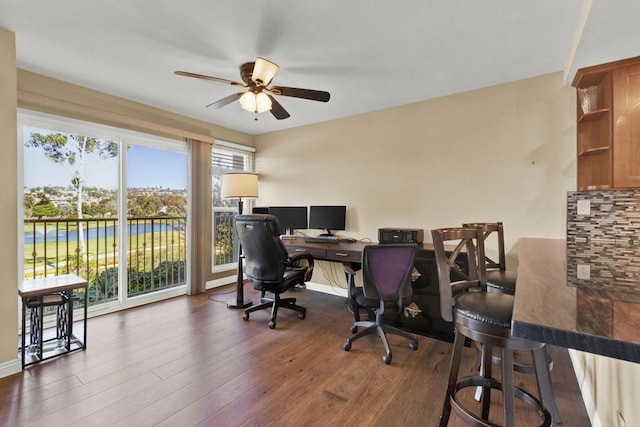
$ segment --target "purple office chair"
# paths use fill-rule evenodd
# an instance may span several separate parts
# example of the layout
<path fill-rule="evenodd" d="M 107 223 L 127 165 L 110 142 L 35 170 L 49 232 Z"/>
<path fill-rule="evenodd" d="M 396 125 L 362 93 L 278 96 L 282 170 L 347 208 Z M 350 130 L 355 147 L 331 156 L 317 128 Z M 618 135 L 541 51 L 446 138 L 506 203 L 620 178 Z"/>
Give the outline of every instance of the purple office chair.
<path fill-rule="evenodd" d="M 387 244 L 383 245 L 369 245 L 364 247 L 362 258 L 363 284 L 364 306 L 375 311 L 375 321 L 356 321 L 351 328 L 353 332 L 359 327 L 366 328 L 348 338 L 343 347 L 345 351 L 349 351 L 353 342 L 361 337 L 372 334 L 377 334 L 383 342 L 386 351 L 382 361 L 387 364 L 391 363 L 392 354 L 386 333 L 391 333 L 402 336 L 410 340 L 410 348 L 414 350 L 418 349 L 418 340 L 412 335 L 393 326 L 404 311 L 405 306 L 411 298 L 411 276 L 417 249 L 415 245 L 397 244 Z"/>

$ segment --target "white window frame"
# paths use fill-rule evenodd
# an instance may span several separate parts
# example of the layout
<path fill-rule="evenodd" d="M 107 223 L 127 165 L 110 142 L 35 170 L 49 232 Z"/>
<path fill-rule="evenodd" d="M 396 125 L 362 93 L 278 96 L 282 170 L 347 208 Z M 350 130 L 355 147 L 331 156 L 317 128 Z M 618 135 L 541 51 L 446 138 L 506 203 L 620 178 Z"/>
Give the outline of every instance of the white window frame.
<path fill-rule="evenodd" d="M 211 181 L 216 176 L 220 176 L 225 173 L 232 172 L 255 172 L 255 148 L 221 140 L 216 140 L 215 144 L 212 149 L 211 170 Z M 215 217 L 216 212 L 228 212 L 237 213 L 237 200 L 230 200 L 228 206 L 215 206 L 216 197 L 212 195 L 212 204 L 211 227 L 212 233 L 210 241 L 212 246 L 211 253 L 211 257 L 212 273 L 227 271 L 231 268 L 237 268 L 237 255 L 234 249 L 233 260 L 227 263 L 216 265 L 215 260 L 216 257 L 214 244 L 215 240 Z M 223 153 L 227 155 L 238 155 L 244 157 L 244 164 L 242 169 L 238 168 L 222 168 L 213 162 L 216 157 L 216 153 Z M 249 199 L 244 201 L 244 211 L 249 213 L 254 202 Z M 234 241 L 236 237 L 234 232 L 233 236 L 235 249 L 237 242 Z"/>

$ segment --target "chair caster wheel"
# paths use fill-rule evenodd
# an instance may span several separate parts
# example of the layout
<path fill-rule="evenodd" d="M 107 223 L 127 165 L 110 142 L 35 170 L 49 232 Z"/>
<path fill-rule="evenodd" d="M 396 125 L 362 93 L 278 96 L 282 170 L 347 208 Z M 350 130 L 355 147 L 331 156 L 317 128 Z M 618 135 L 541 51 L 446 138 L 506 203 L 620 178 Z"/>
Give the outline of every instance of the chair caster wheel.
<path fill-rule="evenodd" d="M 351 333 L 353 334 L 357 333 L 358 329 L 358 327 L 356 326 L 352 326 L 351 329 Z"/>
<path fill-rule="evenodd" d="M 343 348 L 345 351 L 349 351 L 351 348 L 351 344 L 348 340 L 343 346 Z"/>
<path fill-rule="evenodd" d="M 276 325 L 274 321 L 270 321 L 269 324 L 268 323 L 270 329 L 274 329 Z"/>
<path fill-rule="evenodd" d="M 242 317 L 243 320 L 248 321 L 249 319 L 249 314 L 244 314 Z"/>
<path fill-rule="evenodd" d="M 413 351 L 414 349 L 414 351 L 418 349 L 418 344 L 417 342 L 413 343 L 415 342 L 410 342 L 409 346 Z"/>
<path fill-rule="evenodd" d="M 301 320 L 305 319 L 306 315 L 306 313 L 299 313 L 298 316 L 299 319 Z"/>
<path fill-rule="evenodd" d="M 391 354 L 387 354 L 382 358 L 384 363 L 388 365 L 389 364 L 390 364 L 392 360 L 392 356 Z"/>

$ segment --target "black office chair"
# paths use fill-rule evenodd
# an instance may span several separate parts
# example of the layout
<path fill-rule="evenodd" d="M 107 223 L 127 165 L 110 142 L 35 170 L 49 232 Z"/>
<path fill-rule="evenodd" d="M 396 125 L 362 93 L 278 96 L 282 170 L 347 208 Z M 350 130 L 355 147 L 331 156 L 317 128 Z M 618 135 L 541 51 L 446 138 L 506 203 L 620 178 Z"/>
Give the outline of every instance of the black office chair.
<path fill-rule="evenodd" d="M 314 266 L 314 261 L 312 256 L 304 251 L 289 255 L 280 238 L 281 231 L 277 218 L 271 215 L 238 215 L 235 224 L 245 259 L 245 273 L 252 282 L 255 289 L 261 291 L 261 303 L 244 310 L 243 320 L 249 320 L 249 313 L 266 308 L 271 308 L 271 314 L 269 325 L 271 329 L 275 328 L 277 312 L 280 307 L 297 311 L 299 320 L 305 318 L 306 308 L 296 305 L 296 298 L 281 298 L 280 294 L 297 285 L 302 285 L 311 278 Z M 266 291 L 274 294 L 274 298 L 266 298 Z"/>
<path fill-rule="evenodd" d="M 513 426 L 515 421 L 515 397 L 520 399 L 535 409 L 541 418 L 541 426 L 550 426 L 552 422 L 551 411 L 557 424 L 561 421 L 552 390 L 543 343 L 511 336 L 511 323 L 514 295 L 487 291 L 483 232 L 481 228 L 455 228 L 431 230 L 437 267 L 440 292 L 441 314 L 445 321 L 454 322 L 455 334 L 447 390 L 439 425 L 443 427 L 447 425 L 452 408 L 469 425 L 497 425 L 489 422 L 489 415 L 492 389 L 502 390 L 503 400 L 503 418 L 505 426 Z M 539 393 L 541 400 L 514 384 L 513 350 L 523 350 L 532 352 Z M 463 347 L 467 338 L 481 344 L 482 358 L 482 370 L 479 376 L 470 376 L 458 379 Z M 468 258 L 469 273 L 466 279 L 451 281 L 451 274 L 456 268 L 454 261 L 445 251 L 445 243 L 457 242 L 457 248 L 464 248 Z M 475 411 L 464 404 L 457 394 L 466 387 L 482 387 L 481 408 Z M 500 382 L 493 378 L 491 359 L 493 347 L 502 349 L 502 377 Z"/>
<path fill-rule="evenodd" d="M 392 333 L 410 339 L 410 348 L 414 350 L 418 349 L 418 340 L 412 335 L 393 326 L 404 311 L 405 304 L 409 302 L 411 295 L 411 276 L 417 249 L 415 245 L 395 244 L 387 244 L 383 245 L 369 245 L 364 247 L 362 258 L 363 284 L 362 289 L 364 299 L 360 301 L 361 305 L 375 310 L 375 321 L 356 321 L 352 327 L 352 331 L 357 330 L 358 326 L 366 328 L 349 337 L 343 346 L 345 351 L 349 351 L 353 342 L 361 337 L 372 334 L 377 334 L 383 342 L 385 348 L 384 363 L 389 364 L 392 359 L 392 354 L 386 333 Z"/>

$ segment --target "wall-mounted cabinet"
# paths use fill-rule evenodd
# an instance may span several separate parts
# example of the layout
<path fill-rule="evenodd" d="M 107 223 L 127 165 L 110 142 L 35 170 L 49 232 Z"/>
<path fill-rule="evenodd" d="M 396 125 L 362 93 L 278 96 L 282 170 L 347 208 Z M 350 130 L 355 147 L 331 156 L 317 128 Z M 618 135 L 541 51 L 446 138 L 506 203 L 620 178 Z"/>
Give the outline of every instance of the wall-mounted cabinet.
<path fill-rule="evenodd" d="M 579 69 L 572 84 L 577 90 L 577 190 L 600 190 L 612 188 L 640 187 L 640 57 Z"/>

